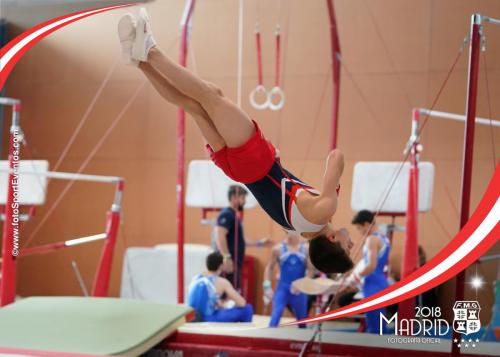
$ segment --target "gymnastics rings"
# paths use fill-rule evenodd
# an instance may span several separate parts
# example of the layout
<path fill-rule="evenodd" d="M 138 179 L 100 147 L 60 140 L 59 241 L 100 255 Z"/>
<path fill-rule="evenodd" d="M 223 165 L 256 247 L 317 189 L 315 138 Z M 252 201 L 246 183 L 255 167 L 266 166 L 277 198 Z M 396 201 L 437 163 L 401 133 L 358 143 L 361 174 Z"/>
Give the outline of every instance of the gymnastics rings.
<path fill-rule="evenodd" d="M 274 111 L 282 109 L 285 103 L 285 95 L 280 86 L 280 79 L 281 65 L 280 61 L 281 43 L 281 37 L 279 24 L 276 28 L 275 34 L 276 44 L 275 71 L 275 86 L 269 91 L 264 87 L 263 82 L 262 56 L 260 32 L 258 23 L 256 23 L 255 29 L 257 56 L 258 84 L 250 94 L 249 99 L 252 106 L 258 110 L 263 110 L 268 108 Z M 264 100 L 258 99 L 264 96 Z"/>
<path fill-rule="evenodd" d="M 259 84 L 251 91 L 249 99 L 251 104 L 255 109 L 259 110 L 263 110 L 269 107 L 270 107 L 270 96 L 268 92 L 264 86 L 260 84 Z M 261 96 L 264 95 L 265 97 L 265 101 L 260 101 L 256 98 L 260 96 Z"/>
<path fill-rule="evenodd" d="M 282 109 L 285 103 L 285 93 L 280 87 L 276 86 L 272 88 L 272 89 L 268 94 L 268 96 L 269 108 L 274 111 L 276 111 Z"/>
<path fill-rule="evenodd" d="M 285 103 L 285 94 L 281 88 L 276 86 L 271 89 L 271 91 L 267 91 L 263 85 L 258 85 L 250 94 L 249 99 L 251 104 L 255 109 L 259 110 L 263 110 L 268 108 L 274 111 L 282 109 Z M 260 100 L 257 98 L 264 96 L 266 100 Z"/>

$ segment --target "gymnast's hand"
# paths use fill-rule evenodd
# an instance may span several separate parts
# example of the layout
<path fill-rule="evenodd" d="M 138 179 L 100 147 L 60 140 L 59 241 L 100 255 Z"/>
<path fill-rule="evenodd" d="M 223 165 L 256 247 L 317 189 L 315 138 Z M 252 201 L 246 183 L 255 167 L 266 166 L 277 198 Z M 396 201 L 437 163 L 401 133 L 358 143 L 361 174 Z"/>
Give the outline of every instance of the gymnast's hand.
<path fill-rule="evenodd" d="M 233 262 L 231 258 L 227 258 L 229 259 L 225 259 L 223 263 L 223 271 L 227 273 L 233 273 L 234 271 L 234 266 Z"/>
<path fill-rule="evenodd" d="M 272 283 L 268 280 L 265 280 L 263 283 L 263 300 L 265 305 L 267 305 L 272 301 L 274 294 L 271 284 Z"/>
<path fill-rule="evenodd" d="M 263 299 L 265 305 L 267 305 L 272 301 L 274 294 L 272 287 L 264 290 Z"/>
<path fill-rule="evenodd" d="M 259 247 L 262 247 L 267 246 L 273 243 L 270 238 L 271 237 L 265 237 L 261 239 L 260 238 L 257 242 L 257 246 Z"/>
<path fill-rule="evenodd" d="M 302 292 L 301 291 L 297 289 L 294 285 L 293 283 L 290 288 L 290 292 L 294 295 L 298 295 Z"/>

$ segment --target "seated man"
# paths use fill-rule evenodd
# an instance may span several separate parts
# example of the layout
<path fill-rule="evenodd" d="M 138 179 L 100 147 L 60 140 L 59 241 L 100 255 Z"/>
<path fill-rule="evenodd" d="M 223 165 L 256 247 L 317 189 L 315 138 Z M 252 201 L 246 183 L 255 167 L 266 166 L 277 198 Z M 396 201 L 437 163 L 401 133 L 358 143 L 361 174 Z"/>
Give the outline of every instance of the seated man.
<path fill-rule="evenodd" d="M 253 309 L 251 305 L 246 303 L 245 299 L 236 291 L 227 279 L 220 277 L 223 266 L 223 256 L 217 252 L 213 252 L 207 256 L 206 263 L 207 271 L 204 272 L 194 277 L 189 287 L 188 294 L 188 305 L 192 307 L 196 312 L 197 316 L 197 321 L 216 322 L 251 322 L 253 315 Z M 222 303 L 220 297 L 224 294 L 235 303 L 235 307 L 229 308 L 222 307 Z"/>
<path fill-rule="evenodd" d="M 388 260 L 391 248 L 389 239 L 385 236 L 378 232 L 373 213 L 366 210 L 362 210 L 356 214 L 352 221 L 362 236 L 366 238 L 363 248 L 363 258 L 365 266 L 359 272 L 355 270 L 350 276 L 348 280 L 352 285 L 361 285 L 361 290 L 365 298 L 375 294 L 389 286 L 385 270 Z M 366 332 L 371 333 L 385 333 L 387 328 L 385 323 L 380 332 L 380 314 L 385 312 L 385 308 L 381 308 L 366 312 Z"/>
<path fill-rule="evenodd" d="M 149 18 L 145 10 L 143 8 L 136 18 L 130 14 L 124 15 L 117 26 L 122 49 L 123 60 L 128 64 L 139 68 L 157 91 L 168 101 L 183 108 L 192 115 L 207 144 L 207 149 L 214 163 L 230 178 L 245 185 L 253 194 L 263 209 L 273 220 L 284 228 L 295 232 L 310 240 L 309 253 L 311 260 L 315 267 L 325 273 L 347 272 L 353 265 L 349 255 L 353 244 L 349 238 L 336 229 L 330 222 L 337 210 L 337 197 L 340 181 L 344 168 L 344 154 L 336 149 L 328 155 L 320 192 L 296 177 L 282 165 L 275 148 L 265 137 L 257 123 L 250 116 L 223 94 L 220 89 L 177 64 L 163 53 L 156 44 L 151 29 Z"/>
<path fill-rule="evenodd" d="M 271 298 L 273 303 L 272 308 L 271 318 L 269 326 L 274 327 L 278 326 L 283 311 L 286 306 L 290 308 L 297 320 L 306 318 L 308 314 L 308 302 L 307 295 L 296 290 L 292 287 L 292 283 L 296 280 L 304 277 L 307 271 L 311 278 L 315 270 L 308 258 L 307 252 L 308 248 L 305 243 L 301 243 L 298 235 L 287 232 L 285 240 L 273 247 L 270 260 L 266 267 L 264 275 L 265 280 L 263 284 L 264 292 L 264 302 L 270 303 Z M 271 281 L 274 267 L 279 264 L 280 272 L 276 291 L 274 294 L 271 285 Z M 305 328 L 305 325 L 298 326 Z"/>

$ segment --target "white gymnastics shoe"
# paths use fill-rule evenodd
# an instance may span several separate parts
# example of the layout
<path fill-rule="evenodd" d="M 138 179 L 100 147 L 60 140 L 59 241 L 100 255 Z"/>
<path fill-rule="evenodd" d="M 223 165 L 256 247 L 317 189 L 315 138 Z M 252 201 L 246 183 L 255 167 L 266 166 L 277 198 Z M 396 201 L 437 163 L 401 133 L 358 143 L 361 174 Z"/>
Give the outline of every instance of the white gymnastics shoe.
<path fill-rule="evenodd" d="M 136 35 L 136 21 L 132 14 L 128 13 L 121 18 L 118 24 L 118 35 L 120 40 L 121 50 L 121 58 L 124 63 L 128 65 L 137 66 L 139 62 L 132 58 L 132 49 Z"/>
<path fill-rule="evenodd" d="M 141 8 L 137 17 L 136 32 L 135 39 L 133 43 L 132 52 L 132 59 L 139 61 L 147 61 L 147 57 L 150 49 L 156 45 L 156 41 L 154 39 L 151 28 L 150 20 L 148 15 L 145 9 Z"/>

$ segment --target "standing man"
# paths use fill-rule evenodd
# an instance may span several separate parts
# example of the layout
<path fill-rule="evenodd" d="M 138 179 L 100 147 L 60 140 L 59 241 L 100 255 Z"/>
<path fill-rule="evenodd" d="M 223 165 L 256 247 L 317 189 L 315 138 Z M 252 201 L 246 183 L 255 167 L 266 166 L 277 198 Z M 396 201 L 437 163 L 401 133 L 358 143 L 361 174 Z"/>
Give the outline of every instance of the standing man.
<path fill-rule="evenodd" d="M 239 289 L 241 282 L 241 274 L 245 253 L 246 245 L 262 246 L 267 242 L 267 238 L 262 239 L 255 242 L 246 242 L 244 235 L 244 231 L 241 219 L 245 203 L 246 203 L 247 190 L 243 187 L 239 185 L 230 185 L 228 192 L 228 196 L 229 206 L 223 209 L 217 218 L 215 236 L 217 249 L 222 255 L 224 259 L 224 269 L 227 279 L 232 282 L 235 288 Z"/>
<path fill-rule="evenodd" d="M 264 292 L 264 301 L 267 305 L 272 299 L 272 312 L 269 327 L 277 327 L 283 313 L 284 308 L 288 306 L 298 321 L 308 316 L 308 296 L 296 290 L 292 285 L 294 281 L 305 277 L 307 271 L 309 277 L 313 276 L 315 270 L 312 264 L 308 258 L 308 246 L 305 242 L 301 242 L 299 236 L 293 232 L 286 231 L 286 239 L 273 247 L 270 260 L 265 269 L 263 286 Z M 280 271 L 279 278 L 275 293 L 272 289 L 272 277 L 275 266 L 279 266 Z M 299 325 L 302 329 L 306 325 Z"/>
<path fill-rule="evenodd" d="M 363 247 L 363 258 L 365 266 L 360 271 L 356 272 L 356 270 L 349 276 L 348 280 L 351 285 L 361 285 L 361 289 L 364 299 L 381 291 L 389 286 L 385 270 L 387 265 L 391 247 L 389 239 L 379 232 L 374 218 L 374 214 L 367 210 L 361 210 L 353 218 L 352 223 L 363 237 L 367 237 Z M 386 323 L 382 325 L 382 331 L 380 331 L 380 314 L 385 312 L 385 308 L 382 308 L 366 312 L 366 332 L 379 334 L 387 331 Z"/>

